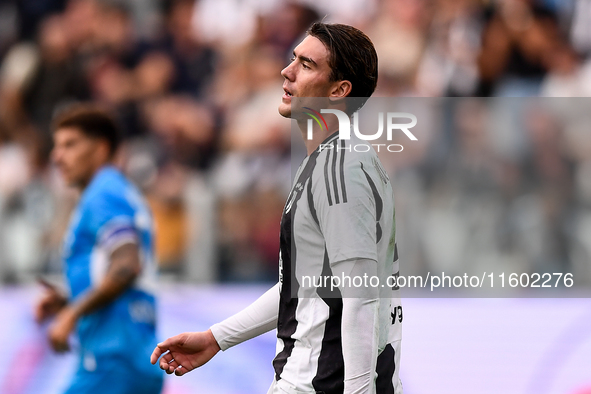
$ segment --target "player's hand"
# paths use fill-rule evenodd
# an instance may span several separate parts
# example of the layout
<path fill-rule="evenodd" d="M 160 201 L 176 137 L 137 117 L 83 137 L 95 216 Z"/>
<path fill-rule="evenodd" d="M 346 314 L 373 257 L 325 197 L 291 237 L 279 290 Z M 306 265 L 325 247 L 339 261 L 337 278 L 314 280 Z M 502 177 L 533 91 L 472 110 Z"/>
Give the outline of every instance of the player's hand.
<path fill-rule="evenodd" d="M 69 336 L 76 326 L 77 316 L 73 308 L 69 307 L 64 307 L 59 313 L 56 318 L 52 323 L 49 329 L 48 335 L 50 343 L 53 349 L 58 352 L 63 352 L 71 350 L 68 341 Z"/>
<path fill-rule="evenodd" d="M 44 293 L 35 306 L 35 320 L 40 323 L 51 317 L 55 316 L 67 303 L 67 298 L 53 285 L 42 279 L 37 280 L 45 289 Z"/>
<path fill-rule="evenodd" d="M 157 345 L 151 356 L 151 363 L 156 364 L 160 356 L 164 354 L 160 360 L 159 364 L 160 368 L 168 374 L 174 373 L 178 376 L 181 376 L 188 372 L 205 364 L 221 350 L 211 331 L 211 329 L 203 332 L 199 332 L 185 333 L 172 337 Z"/>

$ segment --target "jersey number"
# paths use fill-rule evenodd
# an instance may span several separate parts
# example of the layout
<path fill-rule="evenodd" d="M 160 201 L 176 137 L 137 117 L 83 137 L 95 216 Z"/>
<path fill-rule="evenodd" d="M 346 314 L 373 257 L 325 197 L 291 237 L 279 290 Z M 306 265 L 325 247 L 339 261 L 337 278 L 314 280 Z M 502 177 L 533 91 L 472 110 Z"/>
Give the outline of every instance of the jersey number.
<path fill-rule="evenodd" d="M 402 306 L 397 306 L 399 307 L 395 307 L 393 312 L 391 312 L 392 323 L 390 324 L 394 325 L 398 320 L 401 324 L 403 320 L 403 315 Z"/>

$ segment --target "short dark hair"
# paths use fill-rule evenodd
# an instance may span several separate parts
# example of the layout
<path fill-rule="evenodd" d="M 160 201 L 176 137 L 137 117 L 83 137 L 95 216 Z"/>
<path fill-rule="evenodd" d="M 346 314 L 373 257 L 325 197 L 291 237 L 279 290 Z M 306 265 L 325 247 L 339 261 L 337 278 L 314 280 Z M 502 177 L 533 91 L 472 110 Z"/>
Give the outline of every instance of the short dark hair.
<path fill-rule="evenodd" d="M 372 95 L 376 88 L 378 75 L 378 60 L 376 51 L 373 44 L 368 36 L 360 30 L 352 26 L 341 24 L 328 24 L 321 22 L 316 22 L 308 29 L 307 34 L 320 40 L 329 51 L 329 65 L 332 71 L 330 77 L 331 81 L 349 80 L 352 84 L 352 89 L 348 97 L 356 97 L 361 99 L 356 100 L 356 108 L 348 108 L 352 113 L 364 105 L 366 100 Z"/>
<path fill-rule="evenodd" d="M 84 134 L 90 137 L 103 139 L 107 141 L 110 149 L 109 151 L 111 158 L 118 148 L 120 140 L 120 132 L 117 123 L 109 113 L 101 107 L 95 104 L 89 103 L 79 103 L 69 106 L 58 113 L 53 122 L 52 129 L 54 133 L 58 130 L 64 128 L 77 128 Z"/>

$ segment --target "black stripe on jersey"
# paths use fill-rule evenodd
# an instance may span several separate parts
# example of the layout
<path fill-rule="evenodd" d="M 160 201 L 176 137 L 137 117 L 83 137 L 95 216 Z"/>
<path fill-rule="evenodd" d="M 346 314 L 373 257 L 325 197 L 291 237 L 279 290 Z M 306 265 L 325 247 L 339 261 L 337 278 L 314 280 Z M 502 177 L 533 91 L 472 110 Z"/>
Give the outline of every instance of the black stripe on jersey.
<path fill-rule="evenodd" d="M 330 157 L 331 149 L 327 149 L 326 159 L 324 168 L 325 186 L 326 189 L 329 206 L 332 206 L 332 201 L 330 188 L 328 174 L 328 166 Z"/>
<path fill-rule="evenodd" d="M 397 272 L 392 275 L 394 286 L 392 286 L 392 290 L 398 290 L 400 289 L 398 284 L 400 273 L 398 270 Z"/>
<path fill-rule="evenodd" d="M 337 155 L 338 155 L 337 148 L 338 140 L 333 141 L 333 151 L 332 166 L 331 170 L 332 174 L 333 187 L 335 195 L 335 203 L 339 205 L 340 202 L 337 183 L 336 171 Z"/>
<path fill-rule="evenodd" d="M 375 200 L 376 208 L 376 243 L 380 241 L 382 236 L 382 231 L 380 223 L 379 223 L 381 216 L 383 208 L 383 202 L 375 185 L 373 181 L 369 175 L 365 170 L 362 163 L 360 163 L 362 171 L 363 171 L 371 189 Z"/>
<path fill-rule="evenodd" d="M 376 368 L 377 377 L 376 382 L 376 393 L 383 394 L 394 394 L 394 386 L 393 377 L 396 369 L 395 360 L 395 351 L 391 344 L 387 344 L 382 353 L 378 356 Z"/>
<path fill-rule="evenodd" d="M 343 203 L 347 202 L 346 186 L 345 184 L 344 169 L 345 147 L 345 141 L 340 139 L 341 143 L 341 147 L 340 168 L 340 176 L 342 193 L 343 199 Z"/>
<path fill-rule="evenodd" d="M 325 324 L 324 337 L 323 335 L 322 346 L 318 360 L 318 366 L 316 374 L 312 381 L 312 385 L 317 392 L 323 392 L 326 394 L 342 394 L 344 390 L 344 361 L 342 351 L 342 339 L 341 332 L 342 312 L 343 304 L 339 288 L 332 290 L 328 287 L 318 287 L 318 294 L 329 307 L 329 316 Z M 324 262 L 321 277 L 332 276 L 332 271 L 330 267 L 328 255 L 325 248 Z"/>
<path fill-rule="evenodd" d="M 312 190 L 311 191 L 312 186 L 312 182 L 310 179 L 308 182 L 307 188 L 307 193 L 308 203 L 310 210 L 312 216 L 317 225 L 319 226 L 319 219 L 318 219 L 316 210 L 314 204 Z"/>
<path fill-rule="evenodd" d="M 280 244 L 282 263 L 282 272 L 280 276 L 283 278 L 280 295 L 279 310 L 277 328 L 277 337 L 283 340 L 284 346 L 283 350 L 273 359 L 273 364 L 276 376 L 276 380 L 280 380 L 282 372 L 295 345 L 295 339 L 292 337 L 297 328 L 298 322 L 295 316 L 298 304 L 297 293 L 299 289 L 299 284 L 295 275 L 295 264 L 297 251 L 293 244 L 294 218 L 298 205 L 297 203 L 303 193 L 303 187 L 297 189 L 296 185 L 303 185 L 306 181 L 310 179 L 315 166 L 319 152 L 315 151 L 311 155 L 307 163 L 296 182 L 290 194 L 295 194 L 289 197 L 292 201 L 291 206 L 289 211 L 284 210 L 281 221 Z"/>
<path fill-rule="evenodd" d="M 398 261 L 399 257 L 398 252 L 397 243 L 395 243 L 394 257 L 393 261 L 395 262 Z"/>
<path fill-rule="evenodd" d="M 293 239 L 294 227 L 294 219 L 298 206 L 298 202 L 304 192 L 304 187 L 297 188 L 296 185 L 305 185 L 306 181 L 310 180 L 320 152 L 320 147 L 311 154 L 307 163 L 294 185 L 290 194 L 291 205 L 289 211 L 284 210 L 281 221 L 280 244 L 282 263 L 282 272 L 280 276 L 282 280 L 277 327 L 277 337 L 283 341 L 284 347 L 273 360 L 273 364 L 277 381 L 281 379 L 282 372 L 290 357 L 296 342 L 292 335 L 297 331 L 298 322 L 295 315 L 298 305 L 298 296 L 299 284 L 295 275 L 296 269 L 297 248 Z M 333 139 L 337 138 L 339 132 L 335 132 L 319 145 L 331 143 Z M 328 170 L 325 162 L 325 176 Z"/>

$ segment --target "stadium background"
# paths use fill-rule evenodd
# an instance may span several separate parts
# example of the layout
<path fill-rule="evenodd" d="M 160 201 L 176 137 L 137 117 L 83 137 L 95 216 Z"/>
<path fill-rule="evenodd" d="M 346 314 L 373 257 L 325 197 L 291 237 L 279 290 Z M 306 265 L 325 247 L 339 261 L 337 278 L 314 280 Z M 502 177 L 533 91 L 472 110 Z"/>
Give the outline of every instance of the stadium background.
<path fill-rule="evenodd" d="M 44 328 L 34 325 L 30 308 L 39 291 L 33 282 L 38 275 L 60 280 L 59 245 L 76 196 L 62 184 L 49 159 L 51 117 L 59 108 L 78 100 L 95 100 L 112 109 L 125 129 L 125 142 L 116 162 L 144 191 L 155 214 L 162 286 L 160 331 L 162 338 L 186 330 L 199 330 L 243 307 L 277 278 L 278 221 L 290 183 L 290 123 L 276 114 L 283 81 L 279 74 L 308 25 L 317 18 L 352 24 L 364 30 L 376 44 L 380 62 L 377 96 L 585 97 L 591 94 L 591 1 L 585 0 L 373 0 L 326 0 L 287 2 L 278 0 L 202 0 L 198 1 L 0 0 L 0 338 L 5 348 L 0 367 L 0 394 L 56 393 L 70 371 L 72 358 L 52 355 L 44 341 Z M 408 263 L 414 273 L 450 269 L 461 273 L 472 260 L 465 255 L 466 245 L 492 260 L 506 250 L 521 272 L 575 271 L 584 283 L 591 284 L 591 135 L 582 123 L 566 126 L 547 113 L 537 113 L 507 129 L 474 127 L 484 109 L 469 103 L 457 109 L 457 120 L 432 131 L 437 136 L 405 159 L 401 176 L 409 208 L 421 213 L 414 242 L 406 242 L 416 259 Z M 407 393 L 483 392 L 580 394 L 590 392 L 591 304 L 587 300 L 517 299 L 510 300 L 416 299 L 407 301 L 402 375 Z M 167 379 L 166 393 L 264 393 L 271 379 L 272 334 L 218 356 L 208 366 L 181 379 Z M 491 216 L 497 218 L 491 231 L 483 232 Z M 484 198 L 488 210 L 480 210 Z"/>

